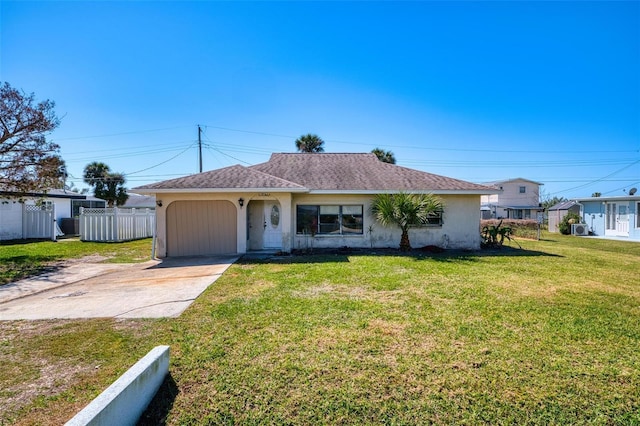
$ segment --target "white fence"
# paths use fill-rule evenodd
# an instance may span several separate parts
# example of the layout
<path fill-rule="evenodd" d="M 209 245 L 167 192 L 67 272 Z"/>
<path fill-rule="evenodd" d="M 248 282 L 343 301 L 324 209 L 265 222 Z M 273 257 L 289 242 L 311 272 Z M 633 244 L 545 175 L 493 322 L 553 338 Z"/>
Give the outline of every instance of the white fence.
<path fill-rule="evenodd" d="M 26 205 L 22 205 L 23 211 L 22 224 L 23 228 L 22 233 L 24 239 L 51 239 L 55 241 L 57 235 L 56 231 L 55 212 L 55 205 L 44 205 L 40 206 L 36 205 Z"/>
<path fill-rule="evenodd" d="M 155 225 L 155 211 L 150 209 L 128 209 L 116 208 L 96 209 L 80 208 L 80 240 L 85 241 L 108 242 L 118 242 L 152 237 Z"/>

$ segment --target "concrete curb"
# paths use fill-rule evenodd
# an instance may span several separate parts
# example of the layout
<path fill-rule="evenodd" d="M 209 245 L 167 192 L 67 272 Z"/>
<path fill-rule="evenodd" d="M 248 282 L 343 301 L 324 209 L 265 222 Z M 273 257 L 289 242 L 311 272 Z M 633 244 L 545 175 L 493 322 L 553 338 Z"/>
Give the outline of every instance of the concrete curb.
<path fill-rule="evenodd" d="M 168 372 L 169 360 L 169 346 L 157 346 L 135 364 L 67 423 L 66 426 L 105 425 L 135 425 L 157 392 L 165 377 Z"/>

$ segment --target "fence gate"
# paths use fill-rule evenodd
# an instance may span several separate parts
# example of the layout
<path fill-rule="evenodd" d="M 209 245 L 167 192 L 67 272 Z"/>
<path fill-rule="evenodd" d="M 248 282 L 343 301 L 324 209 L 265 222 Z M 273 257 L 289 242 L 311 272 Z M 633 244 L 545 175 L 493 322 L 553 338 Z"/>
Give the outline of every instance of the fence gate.
<path fill-rule="evenodd" d="M 40 206 L 36 205 L 27 205 L 23 204 L 23 239 L 40 239 L 49 238 L 56 241 L 55 204 L 45 204 Z"/>

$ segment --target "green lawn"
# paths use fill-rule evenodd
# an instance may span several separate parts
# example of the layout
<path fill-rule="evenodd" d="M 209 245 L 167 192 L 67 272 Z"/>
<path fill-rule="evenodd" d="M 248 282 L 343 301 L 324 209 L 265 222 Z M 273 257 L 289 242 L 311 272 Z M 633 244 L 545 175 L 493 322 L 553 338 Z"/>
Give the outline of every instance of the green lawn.
<path fill-rule="evenodd" d="M 523 250 L 506 249 L 486 252 L 429 254 L 412 256 L 348 254 L 284 258 L 269 262 L 237 262 L 177 320 L 0 321 L 0 423 L 38 424 L 63 423 L 151 348 L 162 343 L 171 345 L 170 376 L 147 416 L 146 424 L 157 424 L 164 415 L 171 424 L 640 424 L 640 244 L 569 237 L 545 234 L 542 241 L 520 241 Z"/>
<path fill-rule="evenodd" d="M 100 256 L 106 258 L 106 262 L 141 262 L 151 258 L 151 239 L 145 239 L 121 243 L 101 243 L 83 242 L 75 240 L 43 241 L 39 242 L 23 241 L 16 242 L 12 241 L 0 243 L 0 286 L 7 283 L 41 273 L 61 261 L 80 258 L 87 256 Z"/>

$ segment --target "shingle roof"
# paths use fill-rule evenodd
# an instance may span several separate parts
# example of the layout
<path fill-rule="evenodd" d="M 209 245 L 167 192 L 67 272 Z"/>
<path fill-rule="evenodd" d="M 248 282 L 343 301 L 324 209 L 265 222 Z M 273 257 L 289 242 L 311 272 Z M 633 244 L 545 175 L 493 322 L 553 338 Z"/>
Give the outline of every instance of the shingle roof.
<path fill-rule="evenodd" d="M 576 201 L 570 200 L 572 201 L 564 201 L 556 204 L 549 208 L 548 210 L 554 210 L 552 211 L 559 210 L 568 210 L 572 207 L 578 204 L 577 203 Z"/>
<path fill-rule="evenodd" d="M 495 192 L 486 186 L 420 171 L 382 162 L 373 153 L 298 153 L 294 154 L 280 153 L 274 153 L 268 162 L 249 167 L 286 180 L 296 182 L 312 190 L 367 191 L 484 191 Z"/>
<path fill-rule="evenodd" d="M 287 181 L 275 176 L 271 175 L 239 165 L 233 166 L 174 179 L 163 181 L 134 188 L 135 190 L 172 189 L 210 189 L 214 190 L 219 189 L 243 189 L 256 188 L 274 190 L 278 189 L 303 190 L 303 187 L 295 183 Z"/>
<path fill-rule="evenodd" d="M 134 189 L 146 193 L 153 193 L 153 190 L 188 190 L 261 189 L 265 190 L 322 191 L 372 192 L 381 191 L 414 191 L 488 194 L 496 192 L 495 188 L 381 162 L 373 153 L 274 153 L 267 162 L 247 167 L 238 165 L 184 177 L 142 186 Z"/>

